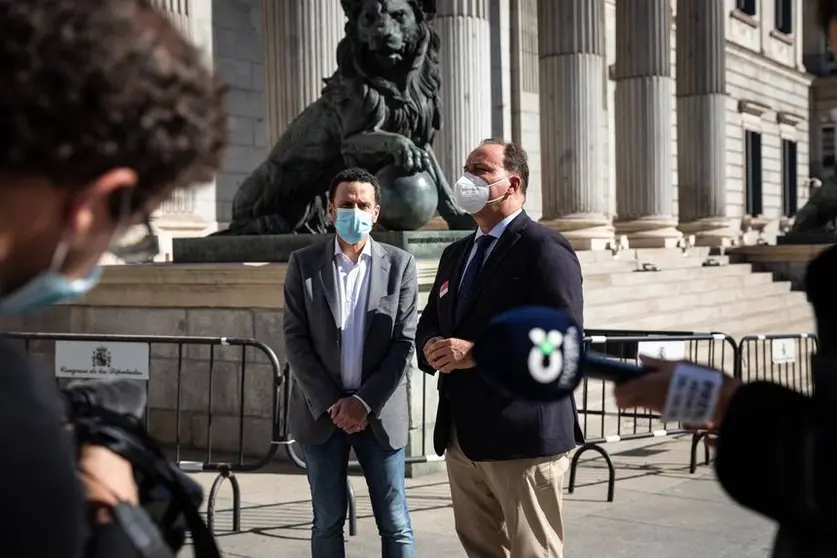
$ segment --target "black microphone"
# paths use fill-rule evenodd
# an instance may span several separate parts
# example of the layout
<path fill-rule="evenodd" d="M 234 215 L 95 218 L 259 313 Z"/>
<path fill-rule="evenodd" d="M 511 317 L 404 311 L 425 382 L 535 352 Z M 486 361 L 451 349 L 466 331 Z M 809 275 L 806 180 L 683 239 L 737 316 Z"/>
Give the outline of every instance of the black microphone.
<path fill-rule="evenodd" d="M 620 383 L 638 378 L 647 373 L 648 369 L 640 365 L 623 362 L 602 354 L 584 350 L 582 328 L 564 311 L 547 307 L 528 306 L 519 307 L 503 313 L 492 319 L 483 333 L 475 342 L 473 354 L 480 375 L 495 389 L 512 399 L 536 401 L 554 401 L 571 396 L 584 377 L 588 377 Z"/>

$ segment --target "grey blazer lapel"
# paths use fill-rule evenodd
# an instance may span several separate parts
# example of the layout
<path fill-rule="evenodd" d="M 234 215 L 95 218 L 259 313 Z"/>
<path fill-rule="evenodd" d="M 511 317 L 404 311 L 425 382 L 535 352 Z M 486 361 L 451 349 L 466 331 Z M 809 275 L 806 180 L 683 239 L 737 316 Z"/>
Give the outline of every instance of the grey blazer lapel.
<path fill-rule="evenodd" d="M 372 257 L 370 268 L 369 267 L 370 280 L 365 321 L 365 337 L 368 337 L 374 317 L 379 305 L 380 299 L 387 294 L 387 287 L 391 265 L 388 253 L 377 243 L 370 238 Z"/>
<path fill-rule="evenodd" d="M 338 299 L 335 281 L 334 260 L 334 242 L 332 238 L 332 241 L 325 243 L 325 250 L 323 255 L 322 266 L 319 273 L 324 295 L 331 313 L 335 326 L 339 328 L 340 310 L 338 306 Z"/>

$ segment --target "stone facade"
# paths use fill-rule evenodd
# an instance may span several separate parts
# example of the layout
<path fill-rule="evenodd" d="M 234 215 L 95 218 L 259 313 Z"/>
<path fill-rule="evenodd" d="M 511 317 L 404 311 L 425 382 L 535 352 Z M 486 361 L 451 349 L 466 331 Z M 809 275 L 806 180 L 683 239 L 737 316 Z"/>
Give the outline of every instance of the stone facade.
<path fill-rule="evenodd" d="M 812 110 L 818 125 L 809 129 L 808 93 L 812 79 L 802 62 L 822 58 L 823 43 L 810 15 L 813 0 L 795 1 L 790 34 L 776 30 L 776 1 L 757 0 L 753 15 L 738 10 L 736 0 L 711 0 L 713 18 L 701 32 L 682 31 L 678 44 L 677 11 L 707 7 L 707 2 L 691 0 L 655 0 L 645 29 L 642 17 L 630 15 L 636 0 L 553 0 L 475 0 L 467 3 L 439 0 L 437 28 L 447 41 L 465 46 L 442 52 L 446 124 L 436 148 L 452 181 L 463 156 L 482 136 L 499 135 L 521 143 L 530 154 L 532 171 L 527 211 L 586 241 L 576 240 L 577 247 L 593 246 L 589 238 L 605 240 L 623 232 L 640 244 L 669 245 L 679 237 L 672 224 L 684 233 L 707 237 L 708 244 L 756 240 L 755 234 L 740 236 L 739 224 L 745 215 L 745 130 L 761 132 L 762 213 L 748 221 L 767 240 L 774 236 L 783 213 L 781 140 L 796 142 L 797 208 L 806 201 L 809 174 L 809 135 L 817 147 L 812 156 L 814 170 L 822 166 L 822 121 L 830 108 L 837 108 L 837 86 L 817 85 Z M 210 228 L 229 221 L 233 194 L 243 178 L 259 163 L 288 120 L 319 95 L 320 81 L 335 69 L 334 48 L 342 33 L 343 20 L 338 0 L 192 0 L 193 13 L 208 10 L 212 33 L 207 42 L 217 67 L 232 85 L 231 108 L 235 121 L 233 146 L 214 186 L 203 190 L 196 201 L 181 201 L 178 211 L 199 213 Z M 706 83 L 709 67 L 677 68 L 676 48 L 709 48 L 708 37 L 717 37 L 713 61 L 719 92 L 696 98 L 688 83 Z M 633 36 L 657 38 L 651 59 L 616 60 Z M 590 28 L 599 43 L 565 43 L 572 34 L 553 32 L 572 17 Z M 648 134 L 660 149 L 635 150 L 641 134 Z M 566 84 L 585 77 L 584 95 L 573 95 Z M 690 134 L 697 138 L 711 132 L 716 139 L 701 147 L 690 144 Z M 678 184 L 685 180 L 694 196 L 684 198 Z M 670 59 L 670 73 L 652 64 Z M 664 52 L 665 30 L 670 29 L 670 52 Z M 316 34 L 305 34 L 308 22 L 317 22 Z M 717 124 L 697 117 L 714 111 Z M 707 129 L 690 129 L 688 117 Z M 684 59 L 697 60 L 697 50 Z"/>
<path fill-rule="evenodd" d="M 834 178 L 837 170 L 835 138 L 837 127 L 837 76 L 837 62 L 834 55 L 829 51 L 827 38 L 819 27 L 816 17 L 816 2 L 812 0 L 804 0 L 802 8 L 803 12 L 803 23 L 805 31 L 803 46 L 803 57 L 807 71 L 816 76 L 811 92 L 810 123 L 810 148 L 811 174 L 819 179 Z"/>
<path fill-rule="evenodd" d="M 231 219 L 233 198 L 241 183 L 257 165 L 263 161 L 268 151 L 268 130 L 266 122 L 266 103 L 261 25 L 263 18 L 260 0 L 211 0 L 213 15 L 214 61 L 217 69 L 230 85 L 228 104 L 232 120 L 231 124 L 232 136 L 222 171 L 218 173 L 216 180 L 216 197 L 214 225 L 218 228 L 225 228 Z"/>

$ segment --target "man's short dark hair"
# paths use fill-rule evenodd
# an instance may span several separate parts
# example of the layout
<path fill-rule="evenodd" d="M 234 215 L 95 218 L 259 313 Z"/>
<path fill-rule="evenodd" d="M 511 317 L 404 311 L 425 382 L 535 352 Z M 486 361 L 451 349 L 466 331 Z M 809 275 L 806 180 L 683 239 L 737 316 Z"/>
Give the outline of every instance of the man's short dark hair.
<path fill-rule="evenodd" d="M 375 175 L 366 170 L 361 168 L 354 167 L 345 169 L 337 173 L 330 183 L 328 194 L 328 201 L 333 204 L 339 184 L 352 182 L 365 183 L 372 185 L 374 190 L 375 204 L 380 206 L 380 187 L 379 182 Z"/>
<path fill-rule="evenodd" d="M 830 24 L 833 20 L 837 19 L 837 0 L 819 0 L 818 5 L 818 19 L 823 30 L 827 32 Z"/>
<path fill-rule="evenodd" d="M 136 211 L 151 198 L 167 196 L 173 189 L 211 180 L 220 165 L 228 133 L 224 88 L 215 78 L 206 61 L 206 54 L 184 38 L 167 17 L 147 0 L 0 0 L 0 84 L 0 176 L 41 178 L 58 187 L 81 188 L 114 168 L 131 168 L 139 176 L 131 209 Z"/>
<path fill-rule="evenodd" d="M 508 142 L 501 138 L 490 138 L 482 141 L 481 145 L 500 145 L 504 147 L 503 160 L 503 168 L 510 173 L 518 175 L 521 179 L 521 190 L 525 196 L 528 188 L 529 176 L 528 155 L 524 149 L 513 142 Z"/>

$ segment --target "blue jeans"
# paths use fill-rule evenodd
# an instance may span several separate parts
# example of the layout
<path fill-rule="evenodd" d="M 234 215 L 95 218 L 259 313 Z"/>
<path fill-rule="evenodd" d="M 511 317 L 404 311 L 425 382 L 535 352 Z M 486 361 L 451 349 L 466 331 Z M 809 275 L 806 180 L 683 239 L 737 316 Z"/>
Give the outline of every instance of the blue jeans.
<path fill-rule="evenodd" d="M 313 504 L 312 558 L 345 558 L 344 525 L 348 512 L 347 480 L 350 448 L 354 448 L 368 486 L 373 512 L 381 540 L 383 558 L 412 558 L 414 554 L 414 542 L 405 491 L 405 449 L 389 450 L 382 447 L 369 427 L 358 433 L 350 436 L 338 428 L 324 444 L 302 446 L 307 467 L 307 473 Z"/>

